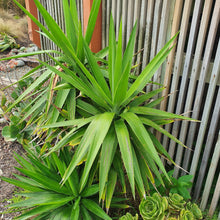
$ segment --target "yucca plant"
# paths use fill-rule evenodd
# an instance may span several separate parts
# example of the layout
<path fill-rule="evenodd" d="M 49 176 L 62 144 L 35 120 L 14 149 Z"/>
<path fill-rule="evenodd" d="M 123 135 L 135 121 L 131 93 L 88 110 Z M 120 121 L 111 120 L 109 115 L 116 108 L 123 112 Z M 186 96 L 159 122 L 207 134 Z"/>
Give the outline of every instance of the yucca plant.
<path fill-rule="evenodd" d="M 67 146 L 74 146 L 74 153 L 70 163 L 62 176 L 62 185 L 65 185 L 81 163 L 85 165 L 79 181 L 79 195 L 83 192 L 90 181 L 90 172 L 94 167 L 99 166 L 99 201 L 106 201 L 106 208 L 109 209 L 117 180 L 120 180 L 124 192 L 126 191 L 125 174 L 126 172 L 133 196 L 135 198 L 135 185 L 141 197 L 145 197 L 146 192 L 149 188 L 148 180 L 154 185 L 155 175 L 163 185 L 159 168 L 169 180 L 169 178 L 159 156 L 163 156 L 174 163 L 163 147 L 152 133 L 151 128 L 158 130 L 173 140 L 185 147 L 182 143 L 161 127 L 165 124 L 172 123 L 175 119 L 182 120 L 192 120 L 188 118 L 163 111 L 153 108 L 164 98 L 157 99 L 150 103 L 147 101 L 162 91 L 163 87 L 148 93 L 143 92 L 144 87 L 149 83 L 153 75 L 169 54 L 173 42 L 177 35 L 172 38 L 151 61 L 137 77 L 131 77 L 133 56 L 136 32 L 136 24 L 134 27 L 127 46 L 123 53 L 122 48 L 122 24 L 120 28 L 118 42 L 116 42 L 113 19 L 110 20 L 108 60 L 104 65 L 99 65 L 97 56 L 92 53 L 88 45 L 91 39 L 96 17 L 101 0 L 94 0 L 87 31 L 84 37 L 82 35 L 80 22 L 78 21 L 75 1 L 71 0 L 69 5 L 68 0 L 63 0 L 66 26 L 66 36 L 38 0 L 34 0 L 47 25 L 48 30 L 24 9 L 25 13 L 29 15 L 41 29 L 44 35 L 50 39 L 60 48 L 62 52 L 56 52 L 61 56 L 57 58 L 50 57 L 56 63 L 57 67 L 52 66 L 45 62 L 40 62 L 48 69 L 16 100 L 15 105 L 47 79 L 50 79 L 50 85 L 35 100 L 34 104 L 28 107 L 28 111 L 21 121 L 31 115 L 36 116 L 35 111 L 39 109 L 41 113 L 37 119 L 41 127 L 39 133 L 46 132 L 47 136 L 55 130 L 53 137 L 60 137 L 60 141 L 48 149 L 47 156 L 52 154 Z M 49 143 L 54 139 L 45 137 L 44 142 Z M 59 128 L 67 128 L 58 136 Z M 56 97 L 53 96 L 54 88 L 58 90 Z M 54 86 L 56 82 L 60 79 L 59 86 Z M 8 110 L 13 109 L 11 105 Z M 41 106 L 44 108 L 43 112 Z"/>
<path fill-rule="evenodd" d="M 82 167 L 79 165 L 61 188 L 59 183 L 71 159 L 73 152 L 69 149 L 66 148 L 58 153 L 52 153 L 48 158 L 41 158 L 29 150 L 27 156 L 21 156 L 16 154 L 15 158 L 22 167 L 23 168 L 17 168 L 24 176 L 14 174 L 17 179 L 12 179 L 4 177 L 1 177 L 1 179 L 24 189 L 27 192 L 17 193 L 25 198 L 21 201 L 8 205 L 12 208 L 18 208 L 24 213 L 16 218 L 21 220 L 28 219 L 60 219 L 64 220 L 92 219 L 102 219 L 106 220 L 111 219 L 98 204 L 98 194 L 99 188 L 98 183 L 90 182 L 80 194 L 79 191 L 79 179 Z M 91 171 L 90 176 L 94 175 Z"/>

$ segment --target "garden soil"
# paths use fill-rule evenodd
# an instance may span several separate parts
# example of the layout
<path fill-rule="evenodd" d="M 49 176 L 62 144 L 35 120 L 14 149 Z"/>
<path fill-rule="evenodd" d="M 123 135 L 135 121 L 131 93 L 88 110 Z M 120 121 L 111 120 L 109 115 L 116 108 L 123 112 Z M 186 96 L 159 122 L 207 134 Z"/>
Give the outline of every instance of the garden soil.
<path fill-rule="evenodd" d="M 0 175 L 5 177 L 12 178 L 14 173 L 18 174 L 19 172 L 13 167 L 18 166 L 17 162 L 14 158 L 14 152 L 15 152 L 21 155 L 24 152 L 22 147 L 19 143 L 15 142 L 6 142 L 2 136 L 1 134 L 2 128 L 7 124 L 0 124 Z M 6 206 L 10 204 L 10 200 L 14 195 L 15 192 L 19 190 L 13 185 L 8 183 L 1 180 L 0 181 L 0 219 L 6 220 L 10 220 L 14 217 L 20 213 L 15 213 L 1 214 L 7 210 Z"/>

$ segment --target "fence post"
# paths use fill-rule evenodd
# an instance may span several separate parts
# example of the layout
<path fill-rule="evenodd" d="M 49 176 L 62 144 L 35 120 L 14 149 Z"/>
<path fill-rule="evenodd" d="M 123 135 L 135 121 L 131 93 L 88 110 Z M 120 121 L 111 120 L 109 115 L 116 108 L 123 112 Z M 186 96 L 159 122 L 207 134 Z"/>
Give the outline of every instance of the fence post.
<path fill-rule="evenodd" d="M 101 50 L 102 46 L 102 12 L 101 8 L 103 8 L 100 6 L 99 12 L 93 35 L 90 45 L 90 47 L 93 52 L 97 52 Z M 83 27 L 84 35 L 87 28 L 89 17 L 90 12 L 92 7 L 93 0 L 83 0 Z"/>
<path fill-rule="evenodd" d="M 39 31 L 39 29 L 37 25 L 28 17 L 28 31 L 30 40 L 34 43 L 40 48 L 41 47 L 40 38 L 40 34 L 36 31 Z M 26 8 L 34 17 L 38 19 L 37 8 L 33 0 L 25 0 Z"/>

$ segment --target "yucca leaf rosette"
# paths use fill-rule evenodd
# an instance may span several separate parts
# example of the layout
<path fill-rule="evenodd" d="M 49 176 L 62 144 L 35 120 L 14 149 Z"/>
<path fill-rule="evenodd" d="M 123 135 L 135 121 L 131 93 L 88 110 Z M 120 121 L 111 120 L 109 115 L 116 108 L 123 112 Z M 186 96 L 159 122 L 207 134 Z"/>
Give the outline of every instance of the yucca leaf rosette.
<path fill-rule="evenodd" d="M 168 217 L 167 220 L 179 220 L 179 217 Z"/>
<path fill-rule="evenodd" d="M 141 215 L 144 220 L 163 220 L 165 215 L 165 211 L 167 210 L 168 206 L 168 202 L 166 198 L 165 197 L 161 197 L 158 193 L 154 193 L 153 196 L 147 196 L 146 199 L 143 199 L 140 204 L 139 208 L 140 212 Z"/>
<path fill-rule="evenodd" d="M 138 214 L 137 214 L 134 216 L 133 216 L 129 213 L 125 213 L 127 214 L 119 218 L 119 220 L 138 220 Z"/>
<path fill-rule="evenodd" d="M 185 208 L 184 207 L 186 203 L 183 197 L 176 193 L 172 194 L 170 193 L 168 198 L 169 208 L 171 211 L 172 212 L 176 212 L 181 210 Z"/>
<path fill-rule="evenodd" d="M 195 220 L 193 213 L 191 211 L 184 209 L 182 209 L 180 213 L 180 215 L 179 219 L 182 220 Z"/>
<path fill-rule="evenodd" d="M 197 204 L 189 202 L 188 202 L 186 206 L 187 211 L 188 210 L 194 215 L 195 219 L 202 219 L 203 217 L 202 213 L 198 206 L 197 205 Z"/>

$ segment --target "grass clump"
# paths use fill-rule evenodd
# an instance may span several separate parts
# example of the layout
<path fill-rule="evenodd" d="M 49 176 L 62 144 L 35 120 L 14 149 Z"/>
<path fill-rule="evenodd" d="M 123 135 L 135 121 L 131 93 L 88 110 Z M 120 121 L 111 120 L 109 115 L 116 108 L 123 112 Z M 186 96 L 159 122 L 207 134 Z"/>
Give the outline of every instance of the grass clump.
<path fill-rule="evenodd" d="M 3 33 L 15 38 L 22 42 L 24 42 L 27 40 L 28 30 L 27 25 L 27 21 L 26 17 L 23 17 L 18 19 L 12 14 L 2 9 L 0 9 L 0 33 Z"/>

